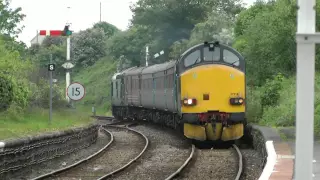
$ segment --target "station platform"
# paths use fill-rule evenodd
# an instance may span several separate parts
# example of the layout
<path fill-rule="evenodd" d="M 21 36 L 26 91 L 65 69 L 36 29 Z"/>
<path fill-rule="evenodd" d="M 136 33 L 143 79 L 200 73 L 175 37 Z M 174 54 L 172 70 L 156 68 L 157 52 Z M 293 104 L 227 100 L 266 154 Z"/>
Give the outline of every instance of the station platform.
<path fill-rule="evenodd" d="M 255 126 L 255 128 L 259 129 L 262 133 L 266 141 L 272 141 L 272 146 L 267 147 L 271 152 L 272 150 L 276 153 L 270 155 L 276 157 L 269 157 L 268 161 L 272 161 L 273 158 L 275 161 L 274 163 L 272 162 L 267 163 L 266 165 L 271 167 L 265 167 L 265 170 L 271 169 L 270 170 L 269 178 L 260 176 L 260 180 L 270 179 L 269 180 L 294 180 L 294 169 L 295 147 L 295 141 L 294 137 L 295 133 L 294 128 L 284 129 L 276 129 L 267 127 Z M 313 179 L 320 179 L 320 141 L 315 140 L 314 145 L 314 157 L 313 161 L 314 165 L 313 170 Z"/>

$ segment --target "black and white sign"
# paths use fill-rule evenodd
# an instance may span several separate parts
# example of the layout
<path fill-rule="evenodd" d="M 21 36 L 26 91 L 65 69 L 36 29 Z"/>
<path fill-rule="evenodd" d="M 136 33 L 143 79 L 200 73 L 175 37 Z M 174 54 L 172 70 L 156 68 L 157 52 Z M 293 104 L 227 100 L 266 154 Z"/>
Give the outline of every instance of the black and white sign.
<path fill-rule="evenodd" d="M 48 71 L 55 71 L 55 64 L 48 64 Z"/>
<path fill-rule="evenodd" d="M 84 86 L 79 83 L 75 82 L 68 86 L 67 91 L 67 96 L 72 100 L 77 101 L 82 99 L 85 95 L 85 90 Z"/>
<path fill-rule="evenodd" d="M 65 63 L 61 66 L 64 67 L 66 69 L 70 69 L 74 67 L 74 65 L 72 63 L 68 62 Z"/>

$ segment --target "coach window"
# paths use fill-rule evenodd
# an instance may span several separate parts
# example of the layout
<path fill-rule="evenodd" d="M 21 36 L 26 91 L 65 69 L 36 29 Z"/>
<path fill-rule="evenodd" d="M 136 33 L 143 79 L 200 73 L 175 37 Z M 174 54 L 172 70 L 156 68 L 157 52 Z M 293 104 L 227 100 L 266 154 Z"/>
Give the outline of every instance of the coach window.
<path fill-rule="evenodd" d="M 190 54 L 184 59 L 184 63 L 185 67 L 187 67 L 195 64 L 200 62 L 201 59 L 200 54 L 200 50 L 197 50 L 195 51 Z"/>
<path fill-rule="evenodd" d="M 215 51 L 209 51 L 209 47 L 204 47 L 203 52 L 204 50 L 204 61 L 219 61 L 220 59 L 220 49 L 219 47 L 215 47 L 214 50 Z"/>
<path fill-rule="evenodd" d="M 239 58 L 232 52 L 228 50 L 224 49 L 223 52 L 223 61 L 228 63 L 231 64 L 236 65 L 234 66 L 239 66 L 240 64 Z"/>
<path fill-rule="evenodd" d="M 113 97 L 114 96 L 113 93 L 114 89 L 113 91 L 113 82 L 111 82 L 111 96 Z"/>

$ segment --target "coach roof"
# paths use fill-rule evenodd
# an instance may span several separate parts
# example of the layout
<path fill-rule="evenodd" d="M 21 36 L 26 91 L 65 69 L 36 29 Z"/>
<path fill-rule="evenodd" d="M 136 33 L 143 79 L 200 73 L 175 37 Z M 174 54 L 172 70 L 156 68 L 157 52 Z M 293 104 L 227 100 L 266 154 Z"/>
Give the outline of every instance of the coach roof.
<path fill-rule="evenodd" d="M 164 63 L 160 64 L 156 64 L 148 67 L 144 69 L 143 68 L 142 74 L 146 74 L 155 73 L 161 71 L 163 71 L 172 67 L 176 64 L 176 61 L 171 61 Z"/>
<path fill-rule="evenodd" d="M 134 68 L 133 68 L 124 73 L 126 75 L 132 75 L 130 76 L 135 75 L 139 75 L 144 68 L 147 68 L 145 67 L 136 67 Z"/>

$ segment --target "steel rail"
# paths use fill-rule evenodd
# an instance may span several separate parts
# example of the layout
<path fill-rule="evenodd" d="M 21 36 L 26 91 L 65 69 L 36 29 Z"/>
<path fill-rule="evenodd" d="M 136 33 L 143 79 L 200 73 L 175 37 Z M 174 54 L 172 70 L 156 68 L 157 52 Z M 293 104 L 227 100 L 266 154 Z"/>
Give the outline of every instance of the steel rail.
<path fill-rule="evenodd" d="M 146 143 L 142 151 L 141 151 L 139 155 L 138 155 L 133 159 L 125 165 L 105 175 L 99 178 L 98 180 L 102 180 L 114 175 L 114 174 L 118 173 L 122 171 L 134 162 L 139 158 L 142 156 L 142 155 L 146 150 L 149 144 L 149 141 L 147 137 L 142 133 L 133 129 L 129 128 L 128 125 L 124 127 L 120 126 L 114 126 L 104 125 L 108 127 L 119 128 L 127 129 L 140 135 L 144 138 Z"/>
<path fill-rule="evenodd" d="M 194 155 L 195 149 L 195 147 L 192 143 L 192 147 L 191 152 L 189 156 L 186 161 L 181 165 L 183 166 L 180 166 L 180 168 L 164 180 L 170 180 L 177 176 L 187 165 L 191 160 Z"/>
<path fill-rule="evenodd" d="M 243 160 L 241 152 L 238 147 L 234 144 L 233 143 L 233 147 L 236 151 L 238 155 L 239 159 L 239 163 L 238 167 L 239 165 L 237 175 L 235 179 L 235 180 L 239 180 L 241 176 L 243 169 L 243 165 L 242 158 Z"/>
<path fill-rule="evenodd" d="M 81 160 L 69 166 L 59 169 L 43 175 L 37 177 L 31 180 L 38 180 L 46 178 L 50 176 L 52 176 L 59 173 L 66 171 L 87 161 L 96 156 L 102 152 L 111 145 L 114 140 L 114 137 L 112 133 L 104 128 L 100 126 L 99 130 L 100 128 L 109 134 L 111 139 L 110 140 L 107 145 L 106 145 L 97 152 L 93 154 L 88 157 Z"/>

